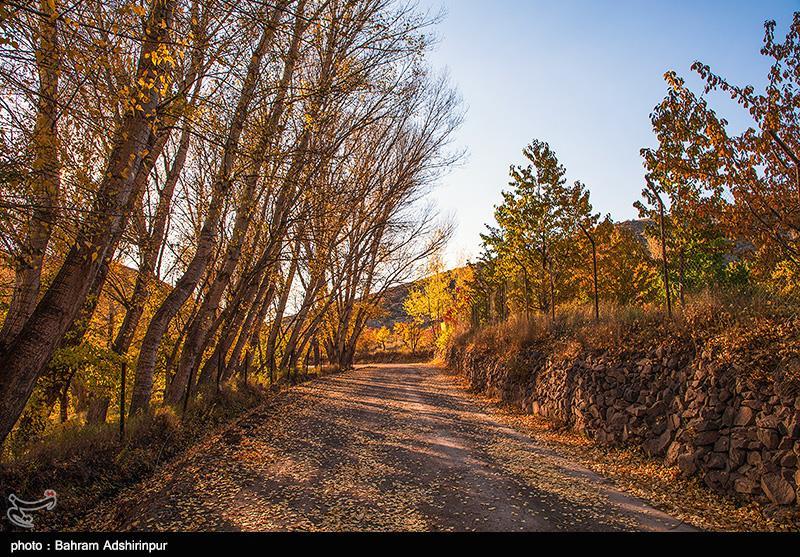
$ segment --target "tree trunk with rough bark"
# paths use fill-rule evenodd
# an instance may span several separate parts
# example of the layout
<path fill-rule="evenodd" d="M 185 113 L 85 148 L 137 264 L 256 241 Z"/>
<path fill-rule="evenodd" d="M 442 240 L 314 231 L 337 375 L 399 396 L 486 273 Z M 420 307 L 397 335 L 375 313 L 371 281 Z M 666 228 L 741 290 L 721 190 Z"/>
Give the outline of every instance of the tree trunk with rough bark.
<path fill-rule="evenodd" d="M 129 349 L 149 296 L 150 287 L 155 277 L 156 266 L 161 246 L 164 240 L 172 199 L 177 182 L 186 160 L 189 146 L 190 130 L 187 122 L 181 134 L 180 142 L 166 181 L 159 195 L 159 202 L 149 237 L 145 239 L 140 258 L 136 282 L 130 304 L 113 344 L 113 349 L 116 354 L 125 356 Z M 159 151 L 163 150 L 167 134 L 165 134 L 164 140 Z"/>
<path fill-rule="evenodd" d="M 171 321 L 191 296 L 207 267 L 217 240 L 217 230 L 225 197 L 230 190 L 232 169 L 239 154 L 239 143 L 254 95 L 261 68 L 261 62 L 272 43 L 280 19 L 287 1 L 273 8 L 271 18 L 262 31 L 261 38 L 252 55 L 237 106 L 232 119 L 223 153 L 223 159 L 212 188 L 212 199 L 198 241 L 195 253 L 186 270 L 173 289 L 154 314 L 143 339 L 134 379 L 129 415 L 145 412 L 149 409 L 157 354 L 163 337 Z"/>
<path fill-rule="evenodd" d="M 211 323 L 234 271 L 240 260 L 243 244 L 252 222 L 252 212 L 256 204 L 258 180 L 267 158 L 269 150 L 273 143 L 284 112 L 286 98 L 297 61 L 301 37 L 307 26 L 307 22 L 302 16 L 304 1 L 297 6 L 292 42 L 284 64 L 283 74 L 277 87 L 277 92 L 264 128 L 260 133 L 259 140 L 254 150 L 255 157 L 245 178 L 245 186 L 242 192 L 232 234 L 223 261 L 192 325 L 181 353 L 176 374 L 182 380 L 189 375 L 188 370 L 197 366 L 197 361 L 211 333 Z M 178 393 L 174 392 L 170 398 L 174 400 Z M 176 385 L 179 389 L 183 385 Z"/>
<path fill-rule="evenodd" d="M 4 363 L 0 385 L 0 443 L 4 441 L 23 409 L 33 390 L 36 380 L 61 340 L 84 301 L 89 288 L 95 279 L 119 229 L 123 225 L 135 187 L 134 183 L 161 98 L 158 87 L 142 90 L 142 103 L 125 116 L 117 130 L 104 179 L 99 185 L 93 206 L 64 262 L 36 308 L 11 344 L 3 348 L 0 358 Z M 137 71 L 138 79 L 145 83 L 155 81 L 164 69 L 153 61 L 159 59 L 153 53 L 169 41 L 175 4 L 174 0 L 166 0 L 153 4 L 149 15 Z"/>
<path fill-rule="evenodd" d="M 108 409 L 110 405 L 110 398 L 106 396 L 93 396 L 89 398 L 86 417 L 86 423 L 92 425 L 104 424 L 106 422 L 107 418 Z"/>
<path fill-rule="evenodd" d="M 37 113 L 31 143 L 33 158 L 30 185 L 33 207 L 31 216 L 27 225 L 27 236 L 15 270 L 15 283 L 9 307 L 0 334 L 0 351 L 14 339 L 34 310 L 40 290 L 42 271 L 46 249 L 56 220 L 61 186 L 60 171 L 58 126 L 59 112 L 58 103 L 61 56 L 58 35 L 56 2 L 41 0 L 40 7 L 42 14 L 39 30 L 39 48 L 35 51 L 39 78 L 39 88 L 37 100 Z"/>

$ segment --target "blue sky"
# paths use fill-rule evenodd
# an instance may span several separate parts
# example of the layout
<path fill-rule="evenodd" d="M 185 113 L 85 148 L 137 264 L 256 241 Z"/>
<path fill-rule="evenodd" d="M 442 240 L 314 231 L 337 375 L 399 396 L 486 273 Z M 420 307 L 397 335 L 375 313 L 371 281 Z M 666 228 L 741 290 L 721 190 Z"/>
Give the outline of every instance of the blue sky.
<path fill-rule="evenodd" d="M 508 181 L 508 165 L 522 163 L 521 150 L 533 137 L 548 141 L 566 167 L 569 181 L 580 179 L 590 187 L 595 208 L 621 221 L 638 216 L 632 206 L 644 184 L 639 149 L 654 144 L 648 115 L 665 94 L 664 72 L 672 68 L 699 87 L 699 80 L 691 78 L 690 65 L 699 59 L 736 83 L 762 84 L 768 63 L 760 54 L 765 19 L 776 19 L 779 33 L 785 31 L 793 11 L 800 10 L 800 0 L 729 0 L 661 1 L 605 0 L 419 0 L 432 10 L 445 9 L 445 18 L 438 28 L 439 42 L 430 59 L 435 68 L 446 69 L 463 96 L 468 112 L 456 142 L 470 152 L 465 162 L 443 179 L 433 196 L 443 214 L 452 216 L 459 227 L 446 255 L 448 264 L 459 264 L 479 254 L 479 234 L 492 219 L 493 209 Z M 722 97 L 712 98 L 712 104 L 738 128 L 746 124 L 746 117 Z"/>

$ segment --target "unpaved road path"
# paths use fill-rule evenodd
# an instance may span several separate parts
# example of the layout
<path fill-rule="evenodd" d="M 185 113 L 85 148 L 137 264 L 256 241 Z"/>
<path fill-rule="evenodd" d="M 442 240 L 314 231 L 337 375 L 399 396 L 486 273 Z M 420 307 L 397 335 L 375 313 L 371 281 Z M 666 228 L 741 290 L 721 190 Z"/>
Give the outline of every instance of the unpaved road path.
<path fill-rule="evenodd" d="M 438 369 L 423 365 L 370 366 L 347 374 L 331 376 L 292 389 L 163 468 L 155 477 L 99 507 L 78 529 L 165 531 L 376 531 L 565 531 L 682 530 L 690 529 L 639 500 L 615 490 L 608 481 L 560 456 L 525 434 L 508 427 Z"/>

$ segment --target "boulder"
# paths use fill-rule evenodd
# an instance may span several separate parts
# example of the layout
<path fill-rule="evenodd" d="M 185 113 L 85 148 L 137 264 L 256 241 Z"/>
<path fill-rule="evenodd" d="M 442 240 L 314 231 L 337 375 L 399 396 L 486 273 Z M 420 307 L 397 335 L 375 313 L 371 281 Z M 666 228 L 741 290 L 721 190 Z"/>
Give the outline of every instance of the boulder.
<path fill-rule="evenodd" d="M 736 416 L 736 412 L 732 406 L 727 406 L 723 412 L 721 422 L 724 427 L 730 427 L 734 425 L 735 418 Z"/>
<path fill-rule="evenodd" d="M 722 437 L 717 440 L 714 446 L 714 452 L 727 452 L 730 447 L 730 437 Z"/>
<path fill-rule="evenodd" d="M 727 460 L 726 456 L 721 453 L 714 452 L 710 454 L 710 455 L 705 463 L 705 467 L 712 470 L 724 470 L 727 464 Z"/>
<path fill-rule="evenodd" d="M 645 406 L 637 404 L 633 404 L 628 406 L 626 410 L 628 414 L 629 414 L 635 417 L 639 417 L 643 416 L 647 413 L 647 409 Z"/>
<path fill-rule="evenodd" d="M 681 472 L 685 476 L 690 476 L 694 474 L 697 470 L 697 466 L 694 454 L 692 453 L 685 453 L 678 456 L 677 461 L 677 465 Z"/>
<path fill-rule="evenodd" d="M 796 468 L 798 464 L 797 456 L 793 452 L 785 451 L 782 455 L 779 462 L 780 466 L 784 468 Z"/>
<path fill-rule="evenodd" d="M 757 434 L 758 439 L 767 449 L 772 450 L 777 449 L 779 445 L 781 440 L 780 436 L 776 430 L 772 429 L 759 428 Z"/>
<path fill-rule="evenodd" d="M 595 437 L 596 442 L 601 445 L 607 445 L 613 443 L 613 436 L 609 434 L 606 430 L 601 429 L 596 432 Z"/>
<path fill-rule="evenodd" d="M 794 416 L 790 417 L 784 424 L 787 431 L 787 436 L 796 439 L 800 438 L 800 412 L 796 412 Z"/>
<path fill-rule="evenodd" d="M 693 423 L 695 430 L 700 431 L 719 431 L 723 426 L 720 417 L 716 416 L 713 410 L 704 410 L 702 413 L 702 417 Z"/>
<path fill-rule="evenodd" d="M 730 473 L 720 470 L 713 470 L 704 475 L 703 482 L 713 490 L 721 490 L 728 484 Z"/>
<path fill-rule="evenodd" d="M 742 402 L 742 406 L 745 407 L 755 410 L 760 410 L 762 406 L 761 402 L 755 399 L 749 398 Z"/>
<path fill-rule="evenodd" d="M 652 434 L 656 436 L 660 436 L 668 430 L 667 423 L 663 416 L 655 419 L 650 427 Z"/>
<path fill-rule="evenodd" d="M 608 426 L 614 430 L 621 430 L 627 423 L 627 419 L 626 415 L 622 412 L 617 412 L 615 413 L 610 413 L 611 418 L 607 419 Z"/>
<path fill-rule="evenodd" d="M 720 438 L 720 434 L 718 430 L 708 430 L 699 432 L 695 437 L 694 441 L 696 445 L 701 446 L 714 445 Z"/>
<path fill-rule="evenodd" d="M 651 456 L 661 456 L 667 449 L 669 447 L 673 437 L 669 431 L 666 431 L 659 436 L 645 443 L 644 448 L 647 453 Z"/>
<path fill-rule="evenodd" d="M 754 422 L 755 414 L 752 408 L 746 406 L 742 406 L 738 411 L 734 420 L 734 425 L 740 427 L 745 427 L 750 425 Z"/>
<path fill-rule="evenodd" d="M 743 477 L 741 477 L 734 480 L 734 490 L 738 493 L 748 495 L 752 495 L 756 489 L 756 485 L 753 481 Z"/>
<path fill-rule="evenodd" d="M 795 501 L 795 492 L 790 483 L 777 474 L 765 474 L 761 479 L 761 487 L 769 500 L 773 503 L 779 505 L 789 505 Z"/>
<path fill-rule="evenodd" d="M 794 444 L 794 440 L 789 437 L 783 437 L 778 447 L 779 450 L 785 450 L 792 451 Z"/>
<path fill-rule="evenodd" d="M 667 451 L 665 459 L 665 463 L 669 466 L 676 465 L 679 457 L 681 455 L 682 447 L 681 443 L 677 442 L 672 442 Z"/>
<path fill-rule="evenodd" d="M 746 454 L 743 450 L 734 449 L 729 451 L 729 459 L 731 468 L 737 468 L 741 466 L 745 463 L 746 459 Z"/>
<path fill-rule="evenodd" d="M 780 425 L 780 420 L 774 415 L 761 415 L 756 420 L 756 424 L 759 428 L 766 429 L 773 429 L 777 430 Z"/>

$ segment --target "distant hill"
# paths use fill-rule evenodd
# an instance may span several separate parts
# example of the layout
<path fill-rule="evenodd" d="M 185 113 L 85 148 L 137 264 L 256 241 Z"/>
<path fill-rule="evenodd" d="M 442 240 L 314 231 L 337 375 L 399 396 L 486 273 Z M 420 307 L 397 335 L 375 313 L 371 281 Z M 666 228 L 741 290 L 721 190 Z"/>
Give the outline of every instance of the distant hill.
<path fill-rule="evenodd" d="M 626 229 L 632 232 L 642 244 L 646 247 L 648 246 L 648 238 L 646 233 L 646 229 L 649 224 L 651 224 L 651 221 L 647 219 L 639 219 L 635 220 L 631 220 L 618 223 L 615 226 Z"/>
<path fill-rule="evenodd" d="M 653 222 L 647 219 L 638 219 L 617 223 L 617 226 L 627 229 L 633 233 L 639 240 L 650 252 L 651 256 L 658 256 L 660 249 L 656 248 L 656 252 L 654 253 L 652 241 L 657 242 L 659 238 L 647 236 L 647 227 Z M 733 242 L 730 252 L 724 256 L 726 263 L 730 263 L 739 260 L 755 249 L 755 247 L 751 242 L 739 239 Z"/>
<path fill-rule="evenodd" d="M 408 321 L 409 317 L 404 308 L 403 305 L 411 290 L 419 281 L 404 284 L 388 289 L 384 295 L 383 307 L 385 311 L 385 315 L 369 321 L 367 326 L 371 328 L 377 328 L 386 327 L 390 329 L 398 322 Z"/>

